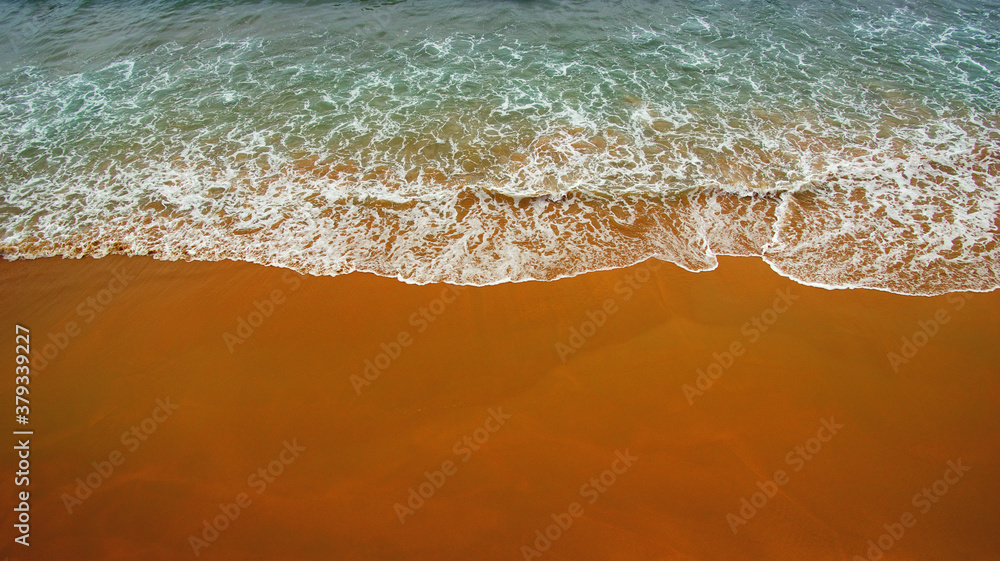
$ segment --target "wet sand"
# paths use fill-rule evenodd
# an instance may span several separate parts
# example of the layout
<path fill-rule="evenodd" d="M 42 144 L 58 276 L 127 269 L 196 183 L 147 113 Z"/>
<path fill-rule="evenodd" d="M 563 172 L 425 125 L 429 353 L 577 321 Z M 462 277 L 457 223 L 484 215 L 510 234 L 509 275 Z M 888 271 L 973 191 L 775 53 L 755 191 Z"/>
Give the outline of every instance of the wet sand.
<path fill-rule="evenodd" d="M 3 478 L 4 555 L 14 559 L 482 559 L 621 560 L 892 559 L 981 560 L 1000 558 L 1000 437 L 1000 293 L 915 298 L 870 291 L 830 291 L 798 285 L 775 274 L 757 259 L 723 258 L 717 271 L 693 274 L 663 262 L 551 281 L 455 290 L 444 285 L 413 286 L 367 274 L 319 278 L 246 263 L 159 262 L 148 257 L 0 262 L 0 309 L 10 334 L 2 355 L 13 365 L 15 323 L 30 327 L 34 370 L 31 381 L 30 548 L 16 544 L 13 477 Z M 2 460 L 11 475 L 17 459 L 10 447 Z"/>

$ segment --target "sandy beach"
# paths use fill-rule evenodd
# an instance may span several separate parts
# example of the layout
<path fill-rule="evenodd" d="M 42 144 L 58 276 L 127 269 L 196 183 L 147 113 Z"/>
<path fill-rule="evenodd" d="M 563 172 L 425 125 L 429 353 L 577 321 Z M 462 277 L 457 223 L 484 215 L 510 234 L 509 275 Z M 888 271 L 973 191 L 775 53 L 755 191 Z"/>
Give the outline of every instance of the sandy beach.
<path fill-rule="evenodd" d="M 0 554 L 15 559 L 619 559 L 628 560 L 893 559 L 986 560 L 998 557 L 1000 384 L 1000 294 L 957 293 L 929 298 L 860 290 L 829 291 L 795 284 L 753 258 L 722 258 L 717 271 L 695 274 L 660 261 L 560 280 L 481 287 L 415 286 L 368 274 L 317 277 L 241 262 L 174 262 L 117 257 L 0 262 L 1 307 L 10 338 L 3 352 L 14 363 L 16 324 L 31 329 L 30 553 L 8 538 Z M 19 514 L 6 507 L 2 516 L 9 535 Z M 12 474 L 17 460 L 10 450 L 3 458 Z M 13 480 L 4 478 L 4 495 L 14 498 Z"/>
<path fill-rule="evenodd" d="M 0 1 L 0 326 L 7 381 L 0 561 L 537 561 L 1000 561 L 1000 11 L 996 0 L 471 2 L 467 0 L 50 2 Z"/>

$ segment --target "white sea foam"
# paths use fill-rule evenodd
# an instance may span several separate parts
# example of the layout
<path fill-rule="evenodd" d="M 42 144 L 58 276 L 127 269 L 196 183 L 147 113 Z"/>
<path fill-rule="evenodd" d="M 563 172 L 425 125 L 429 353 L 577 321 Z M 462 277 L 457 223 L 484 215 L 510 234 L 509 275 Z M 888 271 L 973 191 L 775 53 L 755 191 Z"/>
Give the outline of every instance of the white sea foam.
<path fill-rule="evenodd" d="M 324 275 L 369 271 L 415 283 L 485 284 L 552 279 L 659 258 L 693 271 L 714 269 L 717 255 L 759 255 L 778 272 L 804 283 L 833 288 L 866 287 L 914 295 L 1000 287 L 1000 91 L 994 73 L 1000 66 L 1000 34 L 969 20 L 945 24 L 905 11 L 836 15 L 802 4 L 794 14 L 812 27 L 755 25 L 737 5 L 713 19 L 697 12 L 609 26 L 604 42 L 554 44 L 516 20 L 497 32 L 429 29 L 411 37 L 388 12 L 352 35 L 286 13 L 273 22 L 277 29 L 295 22 L 305 30 L 223 38 L 178 34 L 136 52 L 91 57 L 70 71 L 64 59 L 0 71 L 0 246 L 5 256 L 148 254 L 164 259 L 243 260 Z M 263 18 L 237 10 L 232 28 Z"/>

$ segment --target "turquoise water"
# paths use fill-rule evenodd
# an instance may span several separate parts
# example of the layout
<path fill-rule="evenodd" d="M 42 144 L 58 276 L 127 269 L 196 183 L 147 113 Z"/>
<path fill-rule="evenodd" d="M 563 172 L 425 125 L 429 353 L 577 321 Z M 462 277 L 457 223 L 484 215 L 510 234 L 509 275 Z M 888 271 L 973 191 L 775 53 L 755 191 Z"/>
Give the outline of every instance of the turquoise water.
<path fill-rule="evenodd" d="M 554 278 L 660 258 L 696 271 L 715 268 L 717 255 L 756 255 L 799 282 L 828 287 L 866 287 L 916 295 L 1000 287 L 1000 4 L 983 2 L 532 2 L 415 0 L 407 2 L 0 2 L 0 249 L 6 256 L 148 254 L 167 259 L 238 259 L 329 275 L 364 270 L 413 282 L 480 284 Z"/>

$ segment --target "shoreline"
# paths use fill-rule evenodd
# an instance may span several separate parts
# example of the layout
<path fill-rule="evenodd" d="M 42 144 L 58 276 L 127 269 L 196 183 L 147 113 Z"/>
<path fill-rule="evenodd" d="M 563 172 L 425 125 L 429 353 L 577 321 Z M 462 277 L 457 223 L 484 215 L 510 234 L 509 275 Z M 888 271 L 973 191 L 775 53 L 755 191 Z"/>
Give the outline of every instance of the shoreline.
<path fill-rule="evenodd" d="M 413 285 L 368 273 L 316 278 L 273 267 L 237 262 L 159 261 L 146 256 L 0 261 L 4 322 L 31 328 L 34 372 L 31 383 L 33 446 L 31 501 L 33 553 L 45 558 L 329 558 L 331 551 L 348 558 L 600 559 L 865 559 L 872 545 L 899 558 L 990 559 L 1000 550 L 1000 540 L 985 521 L 1000 519 L 1000 506 L 980 498 L 1000 495 L 1000 452 L 991 445 L 1000 435 L 1000 293 L 959 293 L 917 298 L 873 290 L 832 290 L 806 286 L 776 274 L 761 259 L 721 257 L 716 270 L 693 274 L 669 263 L 650 262 L 551 281 L 460 287 L 441 284 Z M 5 544 L 2 555 L 20 552 Z"/>
<path fill-rule="evenodd" d="M 839 285 L 808 281 L 780 270 L 778 265 L 767 260 L 765 256 L 756 254 L 748 255 L 721 253 L 713 254 L 717 262 L 715 267 L 708 269 L 690 269 L 681 264 L 651 256 L 627 265 L 615 265 L 579 272 L 558 275 L 550 279 L 537 278 L 517 279 L 505 279 L 483 284 L 466 283 L 462 284 L 448 281 L 437 281 L 419 282 L 396 275 L 392 276 L 375 271 L 358 269 L 334 274 L 317 274 L 300 271 L 285 265 L 269 264 L 230 258 L 214 260 L 206 259 L 161 259 L 153 255 L 134 255 L 119 253 L 110 253 L 100 256 L 84 254 L 77 255 L 45 254 L 40 255 L 11 257 L 0 255 L 0 262 L 9 263 L 52 259 L 75 260 L 116 258 L 137 259 L 149 259 L 162 262 L 189 263 L 223 263 L 271 268 L 308 277 L 323 278 L 333 278 L 348 275 L 369 275 L 397 281 L 402 284 L 413 286 L 425 286 L 444 285 L 474 288 L 483 288 L 511 284 L 534 283 L 552 283 L 587 275 L 610 272 L 642 266 L 651 262 L 679 268 L 688 273 L 697 274 L 716 271 L 725 260 L 756 260 L 765 265 L 776 275 L 804 287 L 815 288 L 831 291 L 872 291 L 907 297 L 931 298 L 960 293 L 971 293 L 986 294 L 1000 290 L 1000 285 L 990 288 L 966 288 L 955 290 L 942 290 L 925 293 L 911 293 L 899 291 L 886 287 L 867 286 L 861 284 Z"/>

